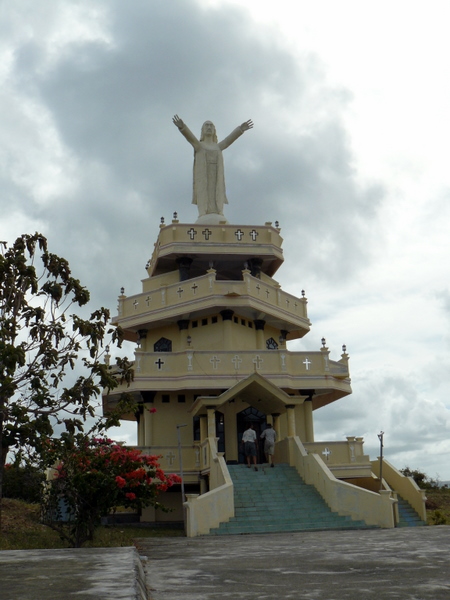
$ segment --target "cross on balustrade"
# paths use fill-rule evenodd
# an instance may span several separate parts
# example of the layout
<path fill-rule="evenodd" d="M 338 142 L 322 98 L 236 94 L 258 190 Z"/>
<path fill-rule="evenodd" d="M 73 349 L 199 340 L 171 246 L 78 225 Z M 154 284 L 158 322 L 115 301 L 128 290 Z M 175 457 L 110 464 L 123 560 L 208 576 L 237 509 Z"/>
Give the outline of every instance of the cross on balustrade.
<path fill-rule="evenodd" d="M 259 235 L 257 231 L 254 228 L 249 234 L 254 242 L 255 241 L 256 241 L 257 236 Z"/>
<path fill-rule="evenodd" d="M 194 283 L 191 287 L 192 290 L 194 295 L 196 294 L 196 291 L 198 288 L 197 284 Z"/>
<path fill-rule="evenodd" d="M 324 451 L 323 450 L 322 455 L 324 455 L 325 456 L 327 461 L 329 460 L 329 456 L 332 454 L 330 450 L 326 447 Z"/>
<path fill-rule="evenodd" d="M 191 240 L 195 240 L 194 239 L 197 234 L 197 231 L 193 228 L 191 226 L 191 229 L 187 231 L 188 234 Z"/>
<path fill-rule="evenodd" d="M 163 365 L 165 364 L 164 361 L 161 360 L 161 358 L 159 358 L 158 361 L 155 361 L 155 365 L 157 365 L 159 371 L 160 370 L 161 370 Z"/>
<path fill-rule="evenodd" d="M 212 234 L 212 233 L 207 227 L 202 233 L 207 241 L 209 240 L 209 238 Z"/>
<path fill-rule="evenodd" d="M 244 234 L 244 232 L 242 232 L 239 228 L 235 233 L 236 236 L 238 241 L 241 241 Z"/>
<path fill-rule="evenodd" d="M 303 363 L 301 364 L 304 364 L 306 368 L 306 370 L 309 370 L 309 366 L 312 364 L 311 361 L 310 362 L 308 358 L 307 357 Z"/>
<path fill-rule="evenodd" d="M 176 456 L 171 450 L 169 453 L 165 455 L 165 456 L 168 461 L 170 466 L 172 466 L 176 457 Z"/>
<path fill-rule="evenodd" d="M 217 356 L 213 356 L 210 360 L 211 364 L 212 364 L 214 369 L 217 369 L 218 363 L 220 363 L 220 360 Z"/>
<path fill-rule="evenodd" d="M 242 359 L 237 355 L 235 355 L 232 360 L 232 361 L 234 364 L 235 369 L 238 370 L 240 366 L 241 362 L 242 364 Z"/>
<path fill-rule="evenodd" d="M 178 296 L 181 300 L 181 296 L 184 290 L 180 287 L 179 288 L 177 291 Z"/>
<path fill-rule="evenodd" d="M 133 304 L 135 311 L 137 308 L 137 307 L 139 304 L 138 300 L 134 300 Z"/>
<path fill-rule="evenodd" d="M 259 369 L 263 361 L 263 360 L 258 354 L 253 360 L 252 362 L 255 364 L 256 369 Z"/>
<path fill-rule="evenodd" d="M 152 301 L 152 300 L 151 296 L 147 296 L 147 298 L 145 300 L 147 304 L 147 306 L 149 306 L 151 301 Z"/>

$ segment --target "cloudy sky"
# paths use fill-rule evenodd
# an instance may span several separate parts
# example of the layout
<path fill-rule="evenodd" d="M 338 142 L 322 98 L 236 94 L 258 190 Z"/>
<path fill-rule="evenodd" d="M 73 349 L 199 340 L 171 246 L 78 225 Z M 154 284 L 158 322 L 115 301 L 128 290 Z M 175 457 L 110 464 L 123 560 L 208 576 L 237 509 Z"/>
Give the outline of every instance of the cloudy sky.
<path fill-rule="evenodd" d="M 231 223 L 256 225 L 278 219 L 284 239 L 285 262 L 276 277 L 287 291 L 297 295 L 305 288 L 312 327 L 310 334 L 289 349 L 317 350 L 324 336 L 333 359 L 339 359 L 342 344 L 348 345 L 354 395 L 316 413 L 316 439 L 339 440 L 348 435 L 362 435 L 372 459 L 378 455 L 378 432 L 385 431 L 385 456 L 398 467 L 420 468 L 433 477 L 450 481 L 450 279 L 450 170 L 447 165 L 450 134 L 450 39 L 447 33 L 450 11 L 447 0 L 389 2 L 274 0 L 61 0 L 54 2 L 30 0 L 0 1 L 0 239 L 12 242 L 19 234 L 39 231 L 47 235 L 51 250 L 68 258 L 74 274 L 92 291 L 92 308 L 105 304 L 114 314 L 120 286 L 129 294 L 138 293 L 163 215 L 168 221 L 176 210 L 182 222 L 194 222 L 198 214 L 191 202 L 192 150 L 170 121 L 177 112 L 196 133 L 207 118 L 216 124 L 220 138 L 251 117 L 256 125 L 225 154 L 228 197 L 227 218 Z M 119 434 L 134 442 L 126 427 Z"/>

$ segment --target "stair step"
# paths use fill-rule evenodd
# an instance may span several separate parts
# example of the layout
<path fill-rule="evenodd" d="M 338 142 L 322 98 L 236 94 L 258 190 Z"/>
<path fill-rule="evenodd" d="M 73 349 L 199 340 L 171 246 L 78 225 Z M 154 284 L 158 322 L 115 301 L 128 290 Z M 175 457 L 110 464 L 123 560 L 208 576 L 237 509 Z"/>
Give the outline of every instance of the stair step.
<path fill-rule="evenodd" d="M 355 529 L 368 528 L 364 521 L 353 521 L 349 516 L 341 516 L 331 511 L 315 488 L 304 483 L 294 467 L 278 464 L 274 469 L 265 465 L 259 466 L 257 472 L 242 465 L 228 465 L 229 470 L 234 486 L 235 516 L 227 522 L 210 531 L 210 535 L 223 535 L 293 531 L 318 531 L 326 529 Z"/>

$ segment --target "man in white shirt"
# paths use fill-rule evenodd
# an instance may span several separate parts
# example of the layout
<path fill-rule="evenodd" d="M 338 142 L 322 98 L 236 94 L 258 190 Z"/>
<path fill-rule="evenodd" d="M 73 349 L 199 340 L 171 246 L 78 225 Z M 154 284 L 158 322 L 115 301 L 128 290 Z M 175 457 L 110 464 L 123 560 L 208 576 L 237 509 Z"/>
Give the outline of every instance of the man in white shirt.
<path fill-rule="evenodd" d="M 244 432 L 242 438 L 242 443 L 244 447 L 244 453 L 246 457 L 247 461 L 247 467 L 251 469 L 250 460 L 251 456 L 252 458 L 255 471 L 259 471 L 256 465 L 257 447 L 257 437 L 252 424 L 250 423 L 248 427 Z"/>
<path fill-rule="evenodd" d="M 264 440 L 264 450 L 266 457 L 267 461 L 271 467 L 274 467 L 273 459 L 274 451 L 274 447 L 276 439 L 276 433 L 271 424 L 267 424 L 267 428 L 263 431 L 260 437 Z"/>

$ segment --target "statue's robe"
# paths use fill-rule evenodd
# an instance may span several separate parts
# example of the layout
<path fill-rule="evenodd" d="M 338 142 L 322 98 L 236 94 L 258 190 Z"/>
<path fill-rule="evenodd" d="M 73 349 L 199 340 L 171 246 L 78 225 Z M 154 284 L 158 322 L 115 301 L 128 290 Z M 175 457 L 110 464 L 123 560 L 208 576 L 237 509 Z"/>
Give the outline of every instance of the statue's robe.
<path fill-rule="evenodd" d="M 226 194 L 223 158 L 222 151 L 230 145 L 239 137 L 244 133 L 242 129 L 238 127 L 219 143 L 208 143 L 204 141 L 199 141 L 185 124 L 180 131 L 194 149 L 193 196 L 192 203 L 197 205 L 200 217 L 206 214 L 218 214 L 223 215 L 223 206 L 228 203 Z"/>

